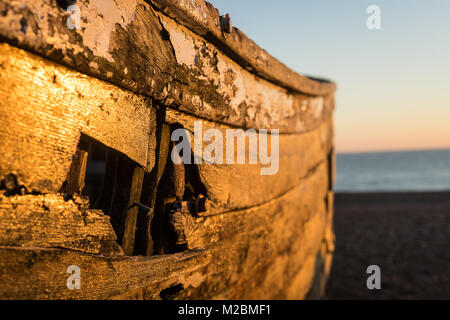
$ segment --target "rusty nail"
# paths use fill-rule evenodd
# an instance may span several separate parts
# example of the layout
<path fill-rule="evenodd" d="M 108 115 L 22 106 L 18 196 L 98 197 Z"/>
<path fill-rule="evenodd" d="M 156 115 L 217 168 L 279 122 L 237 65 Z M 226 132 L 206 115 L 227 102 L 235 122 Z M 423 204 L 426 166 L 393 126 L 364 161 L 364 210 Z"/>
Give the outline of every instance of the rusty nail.
<path fill-rule="evenodd" d="M 221 28 L 224 33 L 232 33 L 232 21 L 230 15 L 227 13 L 226 15 L 220 16 L 220 22 Z"/>
<path fill-rule="evenodd" d="M 13 174 L 9 174 L 5 176 L 4 183 L 5 189 L 11 192 L 15 191 L 17 189 L 18 185 L 16 176 Z"/>

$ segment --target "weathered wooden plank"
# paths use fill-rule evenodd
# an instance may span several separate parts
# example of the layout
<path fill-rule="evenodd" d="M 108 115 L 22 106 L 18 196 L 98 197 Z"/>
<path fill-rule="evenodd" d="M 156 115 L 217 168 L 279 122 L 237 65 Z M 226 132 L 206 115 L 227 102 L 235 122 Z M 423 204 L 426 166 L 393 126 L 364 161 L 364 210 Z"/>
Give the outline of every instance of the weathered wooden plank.
<path fill-rule="evenodd" d="M 278 128 L 282 132 L 303 132 L 314 128 L 331 113 L 333 106 L 333 90 L 318 90 L 316 95 L 306 95 L 295 90 L 282 88 L 251 73 L 205 40 L 154 9 L 143 0 L 120 0 L 99 4 L 85 0 L 76 1 L 82 13 L 81 29 L 68 29 L 66 22 L 70 15 L 53 1 L 18 0 L 13 2 L 0 0 L 0 10 L 6 14 L 0 15 L 0 37 L 14 44 L 80 71 L 108 81 L 135 92 L 149 96 L 166 106 L 174 108 L 205 118 L 239 127 L 266 128 Z M 304 80 L 309 83 L 306 87 L 334 87 L 312 80 Z"/>
<path fill-rule="evenodd" d="M 309 96 L 302 94 L 293 94 L 292 92 L 257 77 L 244 69 L 203 39 L 178 24 L 173 20 L 157 12 L 160 22 L 168 34 L 170 43 L 173 48 L 177 63 L 187 67 L 190 72 L 198 73 L 214 86 L 214 90 L 225 100 L 226 105 L 224 110 L 229 119 L 226 123 L 241 127 L 264 129 L 276 128 L 283 132 L 303 132 L 316 127 L 322 120 L 328 116 L 333 107 L 331 95 L 319 96 Z M 220 106 L 216 103 L 211 104 L 207 101 L 201 101 L 202 113 L 196 113 L 189 110 L 183 110 L 202 117 L 222 122 L 220 117 L 203 116 L 203 112 L 210 113 Z"/>
<path fill-rule="evenodd" d="M 165 170 L 167 162 L 170 146 L 170 128 L 165 122 L 161 129 L 161 133 L 159 145 L 159 155 L 157 165 L 157 169 L 156 178 L 154 182 L 154 187 L 151 196 L 150 204 L 151 208 L 148 214 L 146 230 L 147 242 L 146 255 L 149 256 L 154 253 L 154 243 L 151 232 L 152 230 L 152 224 L 155 211 L 155 205 L 158 187 Z"/>
<path fill-rule="evenodd" d="M 57 247 L 97 254 L 121 254 L 122 250 L 116 242 L 116 235 L 110 223 L 110 218 L 98 210 L 88 210 L 89 202 L 80 198 L 65 201 L 61 195 L 25 195 L 8 197 L 0 196 L 0 246 L 51 247 Z"/>
<path fill-rule="evenodd" d="M 165 14 L 176 20 L 194 32 L 215 45 L 245 68 L 260 76 L 281 86 L 286 87 L 292 90 L 312 95 L 327 95 L 332 93 L 336 88 L 336 84 L 329 82 L 319 81 L 302 76 L 288 68 L 282 63 L 273 57 L 266 51 L 261 48 L 238 29 L 234 28 L 231 33 L 223 32 L 220 25 L 220 16 L 218 10 L 209 3 L 203 0 L 184 1 L 170 0 L 147 0 L 153 5 Z"/>
<path fill-rule="evenodd" d="M 313 282 L 311 288 L 306 297 L 308 299 L 320 299 L 324 297 L 328 278 L 332 267 L 333 255 L 335 248 L 335 238 L 333 224 L 333 203 L 334 195 L 332 191 L 328 191 L 325 199 L 326 207 L 326 219 L 323 238 L 319 252 L 317 252 L 316 258 L 314 263 L 315 267 L 315 273 L 313 277 Z M 296 282 L 300 283 L 305 283 L 304 279 L 312 276 L 311 275 L 308 269 L 302 269 L 295 278 Z"/>
<path fill-rule="evenodd" d="M 0 247 L 0 281 L 2 285 L 0 289 L 0 299 L 108 299 L 127 295 L 136 290 L 146 290 L 145 299 L 161 299 L 160 294 L 162 290 L 175 284 L 181 284 L 186 291 L 201 284 L 205 279 L 199 276 L 205 264 L 209 262 L 207 251 L 196 251 L 163 256 L 143 257 L 112 257 L 94 256 L 76 252 L 57 249 L 7 247 Z M 67 274 L 67 268 L 73 264 L 80 268 L 81 288 L 72 290 L 67 288 L 67 281 L 71 274 Z"/>
<path fill-rule="evenodd" d="M 0 124 L 0 148 L 3 152 L 0 162 L 0 179 L 11 173 L 16 175 L 20 185 L 25 186 L 28 191 L 47 192 L 58 192 L 66 179 L 76 150 L 80 135 L 82 133 L 124 154 L 150 171 L 154 165 L 155 139 L 155 111 L 149 99 L 118 88 L 112 85 L 67 69 L 5 43 L 0 43 Z"/>
<path fill-rule="evenodd" d="M 316 273 L 316 263 L 321 255 L 327 220 L 325 201 L 327 190 L 327 165 L 322 164 L 307 176 L 300 185 L 284 195 L 263 205 L 240 211 L 209 217 L 202 217 L 194 219 L 189 223 L 186 232 L 189 248 L 209 246 L 214 264 L 209 265 L 205 272 L 209 279 L 190 294 L 217 299 L 296 299 L 305 298 L 314 285 L 313 281 Z"/>
<path fill-rule="evenodd" d="M 144 170 L 139 167 L 135 167 L 133 173 L 129 199 L 128 204 L 128 208 L 125 221 L 124 233 L 122 245 L 123 250 L 125 255 L 132 255 L 133 253 L 135 236 L 138 208 L 135 204 L 135 202 L 139 202 L 141 194 L 143 181 L 144 177 Z"/>
<path fill-rule="evenodd" d="M 72 162 L 69 172 L 67 180 L 67 184 L 64 188 L 63 192 L 67 194 L 71 194 L 78 193 L 80 195 L 85 183 L 85 178 L 86 170 L 88 155 L 88 151 L 78 148 L 77 149 L 74 156 Z"/>
<path fill-rule="evenodd" d="M 322 263 L 327 213 L 324 200 L 327 193 L 327 167 L 323 164 L 310 173 L 299 186 L 288 193 L 261 206 L 217 216 L 192 218 L 191 225 L 186 234 L 190 248 L 209 248 L 208 253 L 187 253 L 146 258 L 140 257 L 105 258 L 60 250 L 53 250 L 38 248 L 0 248 L 0 281 L 4 284 L 0 289 L 0 298 L 38 299 L 49 298 L 67 299 L 142 298 L 160 298 L 162 289 L 177 285 L 182 289 L 172 298 L 247 299 L 300 299 L 310 295 L 316 285 L 315 276 L 323 277 Z M 81 270 L 81 290 L 68 290 L 66 286 L 67 275 L 66 270 L 69 265 L 78 265 Z"/>
<path fill-rule="evenodd" d="M 272 175 L 262 175 L 262 169 L 271 166 L 261 163 L 259 157 L 256 164 L 250 164 L 247 156 L 244 164 L 236 164 L 237 144 L 236 140 L 233 155 L 235 160 L 234 164 L 226 164 L 226 131 L 234 128 L 199 119 L 173 110 L 166 110 L 166 122 L 180 124 L 187 130 L 194 133 L 194 123 L 199 120 L 202 130 L 201 135 L 210 129 L 218 129 L 223 137 L 223 164 L 213 164 L 204 162 L 198 165 L 198 169 L 201 180 L 208 192 L 207 197 L 210 202 L 210 210 L 200 214 L 205 215 L 215 214 L 225 211 L 231 211 L 254 206 L 262 204 L 282 195 L 299 185 L 308 173 L 321 163 L 326 163 L 328 154 L 332 144 L 333 135 L 331 118 L 315 130 L 302 134 L 282 134 L 278 136 L 279 142 L 279 150 L 278 171 Z M 202 140 L 202 152 L 211 141 Z M 194 149 L 195 157 L 201 157 Z M 194 141 L 192 136 L 190 145 L 194 145 Z M 249 144 L 244 145 L 248 153 Z M 270 136 L 267 145 L 271 143 Z M 261 135 L 257 134 L 259 140 Z"/>

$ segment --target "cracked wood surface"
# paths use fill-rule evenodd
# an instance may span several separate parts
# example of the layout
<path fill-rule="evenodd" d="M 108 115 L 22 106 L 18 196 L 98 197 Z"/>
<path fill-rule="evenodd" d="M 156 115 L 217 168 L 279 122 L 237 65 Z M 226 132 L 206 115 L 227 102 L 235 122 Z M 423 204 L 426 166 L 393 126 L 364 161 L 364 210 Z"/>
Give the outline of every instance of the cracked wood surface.
<path fill-rule="evenodd" d="M 300 185 L 284 195 L 269 202 L 253 208 L 214 216 L 193 218 L 186 233 L 189 249 L 208 247 L 211 257 L 211 263 L 207 264 L 199 277 L 203 279 L 197 286 L 179 292 L 175 299 L 299 299 L 310 298 L 317 299 L 324 295 L 326 277 L 331 267 L 332 251 L 329 246 L 327 202 L 327 169 L 325 164 L 321 164 L 306 177 Z M 140 296 L 134 293 L 131 297 Z M 121 298 L 130 298 L 125 295 Z"/>
<path fill-rule="evenodd" d="M 172 110 L 166 110 L 166 122 L 181 124 L 187 131 L 194 132 L 194 121 L 201 121 L 202 133 L 210 129 L 218 129 L 224 138 L 222 154 L 224 159 L 224 164 L 210 164 L 205 162 L 197 165 L 201 180 L 208 192 L 207 196 L 210 203 L 210 210 L 200 215 L 215 214 L 222 212 L 237 210 L 262 204 L 282 195 L 299 185 L 309 172 L 321 163 L 325 162 L 332 147 L 334 131 L 331 118 L 313 131 L 301 134 L 282 134 L 278 136 L 279 142 L 279 168 L 275 175 L 261 175 L 261 169 L 270 166 L 262 164 L 259 159 L 256 164 L 249 164 L 247 153 L 245 164 L 236 164 L 237 148 L 235 147 L 233 153 L 235 164 L 226 164 L 226 131 L 233 128 L 197 118 Z M 203 140 L 201 151 L 212 142 Z M 248 141 L 245 146 L 246 154 L 249 149 Z M 261 135 L 256 133 L 257 138 L 261 140 Z M 192 146 L 194 156 L 198 155 Z M 272 139 L 269 134 L 268 143 Z M 193 136 L 190 144 L 194 144 Z M 269 147 L 269 155 L 271 151 Z"/>
<path fill-rule="evenodd" d="M 141 298 L 150 299 L 160 299 L 159 292 L 175 283 L 182 283 L 189 289 L 198 285 L 203 280 L 200 275 L 201 271 L 209 260 L 208 252 L 204 250 L 162 256 L 144 257 L 113 257 L 95 256 L 72 251 L 34 247 L 0 247 L 0 281 L 2 285 L 0 289 L 0 299 L 112 299 L 138 289 L 142 292 L 142 288 L 146 288 L 146 294 Z M 71 290 L 67 288 L 67 278 L 71 275 L 66 272 L 70 265 L 77 265 L 81 272 L 81 290 Z"/>
<path fill-rule="evenodd" d="M 150 100 L 145 97 L 136 95 L 105 82 L 76 72 L 4 43 L 0 43 L 0 122 L 2 126 L 0 130 L 0 148 L 3 152 L 0 164 L 0 177 L 13 172 L 18 178 L 20 184 L 25 186 L 28 192 L 35 191 L 42 193 L 58 192 L 66 179 L 72 162 L 72 158 L 75 154 L 81 133 L 85 134 L 109 147 L 121 152 L 149 171 L 153 168 L 156 148 L 155 128 L 156 124 L 155 111 Z"/>
<path fill-rule="evenodd" d="M 220 15 L 217 9 L 207 1 L 201 0 L 180 1 L 176 0 L 146 0 L 165 14 L 172 18 L 206 40 L 215 45 L 247 70 L 282 87 L 285 87 L 291 90 L 311 95 L 328 95 L 333 93 L 337 86 L 331 82 L 305 77 L 293 71 L 276 59 L 250 39 L 241 31 L 234 27 L 231 33 L 226 33 L 221 30 L 220 23 Z"/>
<path fill-rule="evenodd" d="M 249 71 L 206 40 L 170 18 L 142 0 L 120 0 L 108 2 L 77 1 L 82 13 L 81 29 L 70 30 L 65 23 L 69 14 L 54 1 L 48 0 L 39 1 L 27 0 L 4 1 L 0 0 L 0 38 L 4 40 L 77 70 L 105 80 L 137 93 L 149 96 L 164 105 L 204 118 L 238 127 L 265 128 L 278 128 L 282 132 L 304 132 L 314 128 L 330 115 L 334 107 L 333 90 L 292 90 L 277 85 Z M 321 87 L 325 84 L 308 79 L 308 83 Z M 284 72 L 286 68 L 278 69 L 273 72 Z"/>
<path fill-rule="evenodd" d="M 122 246 L 125 255 L 131 256 L 133 253 L 135 238 L 136 227 L 138 212 L 138 208 L 135 204 L 136 202 L 139 203 L 143 184 L 144 176 L 144 170 L 139 167 L 135 167 L 133 171 L 132 179 L 129 198 L 126 213 L 123 239 Z"/>
<path fill-rule="evenodd" d="M 67 176 L 80 133 L 81 132 L 123 153 L 141 165 L 147 164 L 147 172 L 154 166 L 155 139 L 155 110 L 151 106 L 151 102 L 140 96 L 134 95 L 106 83 L 53 64 L 4 43 L 0 48 L 0 57 L 4 74 L 0 78 L 1 86 L 0 95 L 5 97 L 0 104 L 5 112 L 0 116 L 7 125 L 0 133 L 2 149 L 7 151 L 0 163 L 1 176 L 11 173 L 17 174 L 20 183 L 26 186 L 28 190 L 35 190 L 40 192 L 53 191 L 58 191 Z M 209 198 L 213 201 L 215 206 L 226 207 L 230 210 L 256 205 L 265 202 L 297 185 L 311 167 L 324 160 L 332 144 L 333 133 L 331 117 L 315 130 L 301 134 L 280 134 L 279 139 L 279 169 L 276 175 L 261 175 L 261 169 L 267 166 L 261 164 L 227 165 L 201 164 L 199 169 L 203 182 L 209 191 Z M 219 128 L 224 138 L 230 126 L 222 125 L 168 109 L 166 113 L 166 122 L 179 123 L 192 132 L 195 121 L 202 121 L 203 132 L 211 128 Z M 60 122 L 60 116 L 67 120 L 63 123 Z M 140 146 L 149 146 L 148 151 Z M 204 141 L 203 147 L 208 143 Z"/>
<path fill-rule="evenodd" d="M 326 207 L 327 189 L 327 166 L 323 164 L 318 167 L 297 187 L 286 194 L 263 205 L 242 211 L 209 217 L 199 217 L 192 220 L 193 227 L 187 234 L 189 248 L 208 248 L 207 252 L 194 249 L 181 254 L 148 257 L 98 256 L 57 249 L 33 247 L 0 247 L 0 281 L 4 284 L 0 289 L 0 298 L 33 299 L 104 299 L 108 298 L 129 299 L 161 299 L 160 291 L 181 284 L 181 290 L 173 297 L 179 299 L 301 299 L 307 297 L 318 298 L 323 292 L 323 285 L 316 283 L 315 278 L 325 278 L 330 261 L 331 253 L 327 246 L 327 211 Z M 65 270 L 71 265 L 78 265 L 81 270 L 81 290 L 69 290 L 66 286 L 68 275 Z"/>
<path fill-rule="evenodd" d="M 114 255 L 123 253 L 116 241 L 116 235 L 110 223 L 110 219 L 99 210 L 88 210 L 89 202 L 80 198 L 65 201 L 61 195 L 30 195 L 6 197 L 0 195 L 0 246 L 10 246 L 62 248 L 96 254 Z"/>
<path fill-rule="evenodd" d="M 210 196 L 217 205 L 214 210 L 189 222 L 187 234 L 189 248 L 209 248 L 212 263 L 207 264 L 201 259 L 173 261 L 174 257 L 133 258 L 124 261 L 115 254 L 110 257 L 88 255 L 78 252 L 54 249 L 58 247 L 91 253 L 112 254 L 94 237 L 85 237 L 90 233 L 78 225 L 72 234 L 67 231 L 66 236 L 59 238 L 43 227 L 32 229 L 24 239 L 21 232 L 10 238 L 2 238 L 9 247 L 1 248 L 0 279 L 7 281 L 16 278 L 18 284 L 29 283 L 20 290 L 9 285 L 0 290 L 0 296 L 7 298 L 160 298 L 160 290 L 182 283 L 183 288 L 175 298 L 298 298 L 319 297 L 324 283 L 318 280 L 326 278 L 330 258 L 325 201 L 329 184 L 327 156 L 332 144 L 332 124 L 330 119 L 313 131 L 301 134 L 280 134 L 280 170 L 278 176 L 261 178 L 259 166 L 236 165 L 228 167 L 201 165 L 199 171 Z M 4 96 L 2 107 L 9 109 L 4 115 L 11 131 L 2 130 L 8 150 L 13 151 L 20 147 L 22 154 L 32 152 L 34 144 L 47 135 L 51 145 L 60 146 L 70 130 L 78 134 L 81 127 L 64 125 L 62 136 L 55 136 L 55 124 L 46 120 L 49 113 L 53 122 L 62 118 L 60 113 L 53 114 L 61 106 L 76 106 L 79 111 L 67 117 L 79 121 L 90 106 L 100 114 L 93 118 L 85 130 L 104 124 L 104 115 L 96 102 L 104 97 L 115 113 L 122 108 L 132 111 L 131 124 L 145 127 L 143 137 L 152 137 L 147 130 L 155 120 L 153 107 L 145 99 L 102 82 L 55 65 L 16 48 L 2 44 L 2 66 L 11 76 L 2 76 Z M 65 288 L 67 265 L 76 264 L 88 271 L 87 279 L 98 284 L 98 288 L 89 287 L 83 292 L 74 292 Z M 166 122 L 179 123 L 192 131 L 193 121 L 200 119 L 167 109 Z M 49 215 L 52 230 L 70 230 L 73 224 L 63 216 L 71 211 L 63 209 L 64 215 L 56 212 Z M 72 152 L 65 165 L 55 162 L 60 154 L 51 154 L 52 163 L 38 166 L 62 172 L 66 175 L 70 167 Z M 93 88 L 92 94 L 81 99 L 63 83 L 72 83 L 79 89 L 80 83 Z M 109 141 L 101 135 L 109 133 L 110 127 L 100 128 L 88 132 L 101 141 Z M 124 103 L 110 102 L 108 93 L 112 91 L 125 95 Z M 204 129 L 218 128 L 223 132 L 233 127 L 206 121 Z M 8 166 L 17 165 L 15 159 L 5 157 L 0 163 L 6 166 L 5 172 L 12 172 Z M 28 132 L 28 139 L 21 137 L 20 123 L 33 124 Z M 131 131 L 127 126 L 111 142 L 116 143 Z M 31 211 L 28 215 L 38 226 L 40 222 L 31 218 L 42 214 Z M 69 149 L 75 151 L 78 140 L 72 139 Z M 52 84 L 55 73 L 63 85 Z M 110 231 L 101 231 L 96 237 L 111 235 Z M 93 212 L 102 221 L 107 218 L 100 212 Z M 37 157 L 35 161 L 47 160 L 41 152 Z M 144 117 L 134 114 L 135 110 L 144 110 Z M 19 206 L 16 216 L 27 210 Z M 9 207 L 3 217 L 14 214 Z M 34 195 L 18 196 L 18 201 Z M 280 282 L 279 274 L 289 275 Z M 131 107 L 129 101 L 142 103 Z M 17 122 L 16 116 L 29 122 Z M 20 226 L 30 226 L 18 219 Z M 144 151 L 149 142 L 143 139 Z M 14 74 L 19 75 L 20 82 L 13 78 Z M 221 215 L 225 208 L 232 211 Z M 36 98 L 28 93 L 38 92 Z M 122 151 L 124 146 L 119 144 L 117 148 Z M 41 128 L 42 121 L 49 124 Z M 4 225 L 14 226 L 10 221 Z"/>
<path fill-rule="evenodd" d="M 0 198 L 0 282 L 0 298 L 41 299 L 129 299 L 154 299 L 163 297 L 162 290 L 176 286 L 182 289 L 173 298 L 272 299 L 318 298 L 322 295 L 334 248 L 332 225 L 332 186 L 334 178 L 333 135 L 334 84 L 311 80 L 294 73 L 263 51 L 236 29 L 230 34 L 222 34 L 215 23 L 219 13 L 203 0 L 182 1 L 156 0 L 76 1 L 82 10 L 81 29 L 68 30 L 66 23 L 69 14 L 53 0 L 0 0 L 0 148 L 6 151 L 0 162 L 0 179 L 12 172 L 27 192 L 51 193 L 43 195 L 19 195 Z M 188 219 L 185 231 L 190 252 L 154 257 L 124 257 L 108 218 L 100 210 L 86 210 L 87 204 L 79 199 L 68 200 L 56 194 L 67 179 L 80 136 L 84 134 L 127 156 L 148 173 L 155 167 L 157 121 L 156 108 L 166 109 L 165 123 L 177 123 L 192 131 L 194 121 L 203 120 L 203 130 L 218 128 L 225 138 L 227 128 L 279 129 L 280 153 L 279 172 L 272 176 L 261 176 L 262 165 L 199 165 L 198 170 L 210 203 L 209 210 L 201 216 Z M 82 269 L 82 290 L 67 290 L 67 267 L 74 264 Z"/>

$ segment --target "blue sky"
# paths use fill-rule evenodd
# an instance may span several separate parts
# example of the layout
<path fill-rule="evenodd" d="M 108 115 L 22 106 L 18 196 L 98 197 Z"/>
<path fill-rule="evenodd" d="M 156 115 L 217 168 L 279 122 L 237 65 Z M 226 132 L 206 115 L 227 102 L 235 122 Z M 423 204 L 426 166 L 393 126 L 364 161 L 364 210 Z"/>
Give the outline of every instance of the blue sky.
<path fill-rule="evenodd" d="M 450 148 L 450 0 L 384 0 L 376 1 L 354 0 L 312 0 L 308 1 L 294 0 L 211 0 L 212 4 L 223 14 L 230 13 L 234 26 L 239 28 L 275 57 L 299 73 L 330 78 L 338 84 L 336 118 L 336 142 L 338 151 L 357 151 Z M 366 10 L 371 3 L 381 8 L 381 30 L 371 31 L 366 28 L 367 17 Z"/>

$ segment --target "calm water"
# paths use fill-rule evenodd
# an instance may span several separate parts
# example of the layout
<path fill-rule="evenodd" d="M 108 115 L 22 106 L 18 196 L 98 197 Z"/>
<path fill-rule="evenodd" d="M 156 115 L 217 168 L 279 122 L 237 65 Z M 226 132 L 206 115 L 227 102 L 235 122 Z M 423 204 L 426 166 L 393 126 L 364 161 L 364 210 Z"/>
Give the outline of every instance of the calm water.
<path fill-rule="evenodd" d="M 414 151 L 402 152 L 367 153 L 355 154 L 337 154 L 337 161 L 338 177 L 336 184 L 336 191 L 426 191 L 431 190 L 435 191 L 450 190 L 450 149 L 448 150 Z"/>

